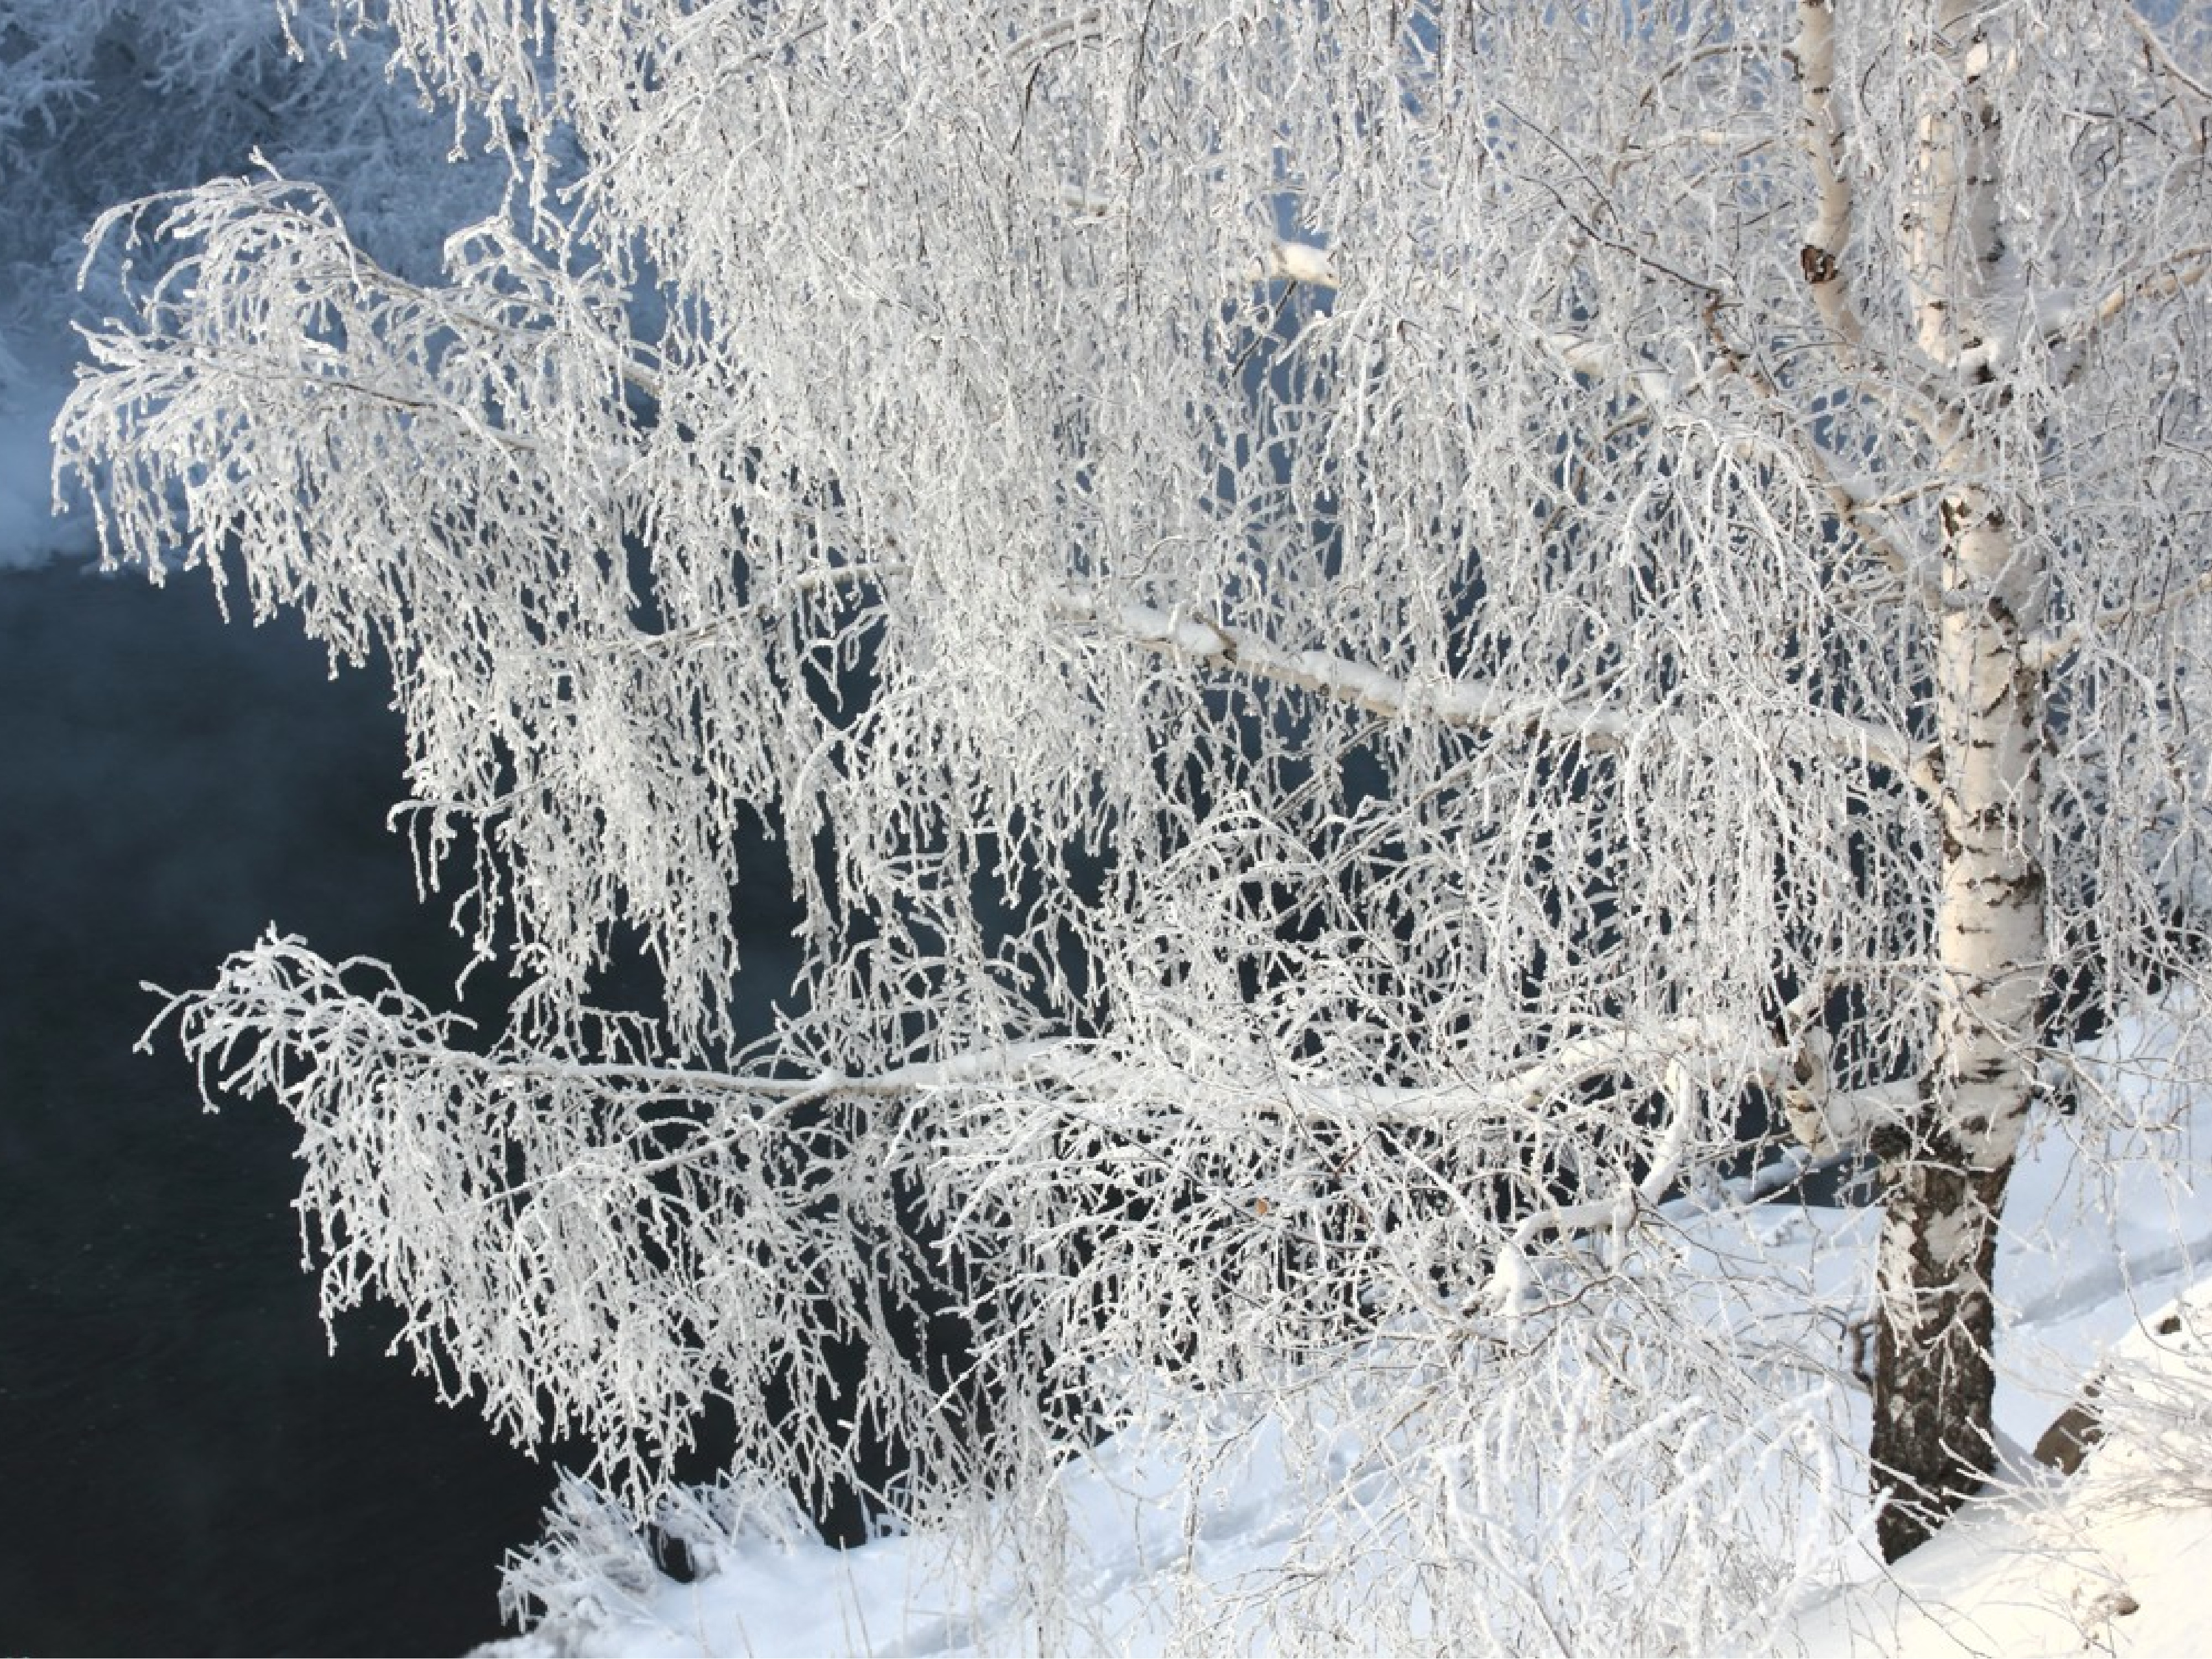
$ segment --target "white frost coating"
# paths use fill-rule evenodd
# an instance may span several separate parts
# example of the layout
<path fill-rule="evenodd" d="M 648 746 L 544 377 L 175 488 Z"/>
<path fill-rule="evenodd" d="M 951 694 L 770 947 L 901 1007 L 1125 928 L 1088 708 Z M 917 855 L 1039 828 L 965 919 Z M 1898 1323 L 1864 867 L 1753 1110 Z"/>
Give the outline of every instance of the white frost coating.
<path fill-rule="evenodd" d="M 1320 288 L 1334 288 L 1337 279 L 1330 252 L 1318 245 L 1291 240 L 1275 241 L 1263 258 L 1252 260 L 1240 269 L 1232 280 L 1243 283 L 1286 283 Z"/>
<path fill-rule="evenodd" d="M 1922 1238 L 1929 1260 L 1938 1269 L 1954 1270 L 1970 1260 L 1978 1231 L 1967 1218 L 1955 1214 L 1941 1217 L 1926 1229 Z"/>
<path fill-rule="evenodd" d="M 111 245 L 161 251 L 61 420 L 64 455 L 99 485 L 112 553 L 230 569 L 254 613 L 293 611 L 342 659 L 389 660 L 410 747 L 403 822 L 476 943 L 526 987 L 510 1027 L 474 1042 L 367 966 L 269 940 L 175 1011 L 212 1091 L 270 1089 L 304 1125 L 305 1224 L 333 1308 L 390 1295 L 418 1352 L 519 1434 L 573 1429 L 641 1501 L 663 1486 L 699 1401 L 723 1402 L 757 1474 L 807 1484 L 860 1475 L 866 1436 L 781 1419 L 775 1401 L 828 1387 L 830 1344 L 863 1356 L 853 1417 L 896 1431 L 923 1461 L 899 1500 L 956 1520 L 979 1482 L 1025 1528 L 1066 1446 L 1146 1407 L 1150 1382 L 1294 1404 L 1316 1374 L 1357 1381 L 1375 1423 L 1510 1423 L 1452 1468 L 1461 1515 L 1508 1491 L 1665 1492 L 1698 1520 L 1729 1515 L 1736 1468 L 1669 1451 L 1680 1400 L 1772 1377 L 1753 1330 L 1711 1327 L 1655 1200 L 1664 1188 L 1740 1201 L 1738 1118 L 1796 1087 L 1834 1139 L 2001 1160 L 2063 1019 L 2196 972 L 2208 842 L 2203 524 L 2212 518 L 2212 434 L 2190 251 L 2212 246 L 2197 99 L 2112 7 L 1995 8 L 1971 77 L 2002 120 L 1961 128 L 1950 19 L 1893 0 L 1806 17 L 1783 3 L 1690 12 L 1696 28 L 1624 27 L 1620 8 L 1401 8 L 1183 0 L 1122 9 L 508 0 L 346 0 L 337 15 L 389 14 L 410 73 L 492 115 L 520 169 L 509 214 L 455 240 L 434 282 L 382 270 L 310 185 L 227 180 L 108 220 Z M 1448 1605 L 1459 1649 L 1569 1649 L 1600 1588 L 1535 1620 L 1520 1536 L 1370 1561 L 1351 1485 L 1253 1607 L 1279 1638 L 1417 1648 Z M 1644 1650 L 1709 1650 L 1786 1566 L 1789 1540 L 1717 1519 L 1629 1619 Z M 732 1020 L 760 819 L 794 848 L 798 995 L 758 1047 Z M 2036 317 L 2046 291 L 2094 307 L 2059 343 L 2014 330 L 1998 363 L 1964 311 Z M 963 1311 L 978 1346 L 917 1364 L 897 1340 L 915 1299 Z M 1609 1365 L 1605 1401 L 1558 1395 L 1565 1351 Z M 607 1010 L 634 944 L 663 995 Z M 1805 251 L 1849 197 L 1840 276 Z M 2170 62 L 2212 85 L 2194 37 L 2172 31 Z M 1789 51 L 1833 65 L 1793 94 Z"/>
<path fill-rule="evenodd" d="M 1606 750 L 1645 742 L 1687 748 L 1703 746 L 1700 726 L 1666 716 L 1566 702 L 1556 696 L 1510 697 L 1481 683 L 1413 686 L 1370 665 L 1318 651 L 1285 651 L 1269 642 L 1157 608 L 1125 602 L 1104 610 L 1097 594 L 1077 588 L 1049 596 L 1052 614 L 1074 620 L 1106 623 L 1135 643 L 1164 650 L 1246 676 L 1295 687 L 1379 715 L 1431 720 L 1480 732 L 1540 734 Z M 1844 758 L 1910 773 L 1918 758 L 1901 735 L 1871 722 L 1808 710 L 1807 739 Z"/>
<path fill-rule="evenodd" d="M 1278 241 L 1271 252 L 1271 274 L 1288 281 L 1322 287 L 1334 287 L 1337 281 L 1331 253 L 1316 245 L 1294 240 Z"/>

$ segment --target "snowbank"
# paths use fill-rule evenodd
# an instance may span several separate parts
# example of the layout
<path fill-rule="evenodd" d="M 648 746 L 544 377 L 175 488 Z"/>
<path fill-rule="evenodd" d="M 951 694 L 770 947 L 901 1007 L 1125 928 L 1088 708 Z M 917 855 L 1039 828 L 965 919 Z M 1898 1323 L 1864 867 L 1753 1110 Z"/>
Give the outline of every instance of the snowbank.
<path fill-rule="evenodd" d="M 2178 1115 L 2156 1104 L 2168 1038 L 2130 1026 L 2105 1046 L 2118 1093 L 2142 1109 L 2093 1138 L 2071 1118 L 2049 1124 L 2016 1175 L 1999 1281 L 2008 1312 L 2000 1339 L 1999 1430 L 2010 1444 L 2008 1480 L 1892 1573 L 1859 1541 L 1831 1559 L 1850 1565 L 1778 1612 L 1771 1647 L 1814 1654 L 2212 1653 L 2212 1602 L 2200 1582 L 2212 1555 L 2212 1281 L 2191 1288 L 2212 1262 L 2212 1202 L 2190 1179 L 2192 1133 L 2212 1126 L 2203 1102 Z M 511 1565 L 509 1595 L 534 1600 L 544 1616 L 531 1634 L 479 1650 L 488 1655 L 820 1654 L 950 1656 L 1040 1650 L 1250 1650 L 1256 1628 L 1240 1628 L 1240 1597 L 1286 1569 L 1309 1515 L 1301 1486 L 1361 1480 L 1357 1435 L 1289 1449 L 1277 1424 L 1244 1424 L 1233 1455 L 1197 1470 L 1141 1433 L 1121 1437 L 1068 1465 L 1060 1484 L 1069 1525 L 1058 1573 L 1072 1622 L 1042 1630 L 1024 1611 L 1009 1560 L 966 1559 L 951 1535 L 892 1536 L 847 1553 L 823 1547 L 788 1507 L 726 1487 L 692 1494 L 662 1517 L 664 1534 L 682 1543 L 695 1576 L 683 1583 L 664 1571 L 622 1514 L 579 1481 L 566 1487 L 546 1540 Z M 1730 1228 L 1756 1228 L 1762 1249 L 1794 1249 L 1804 1269 L 1796 1284 L 1845 1305 L 1868 1279 L 1869 1212 L 1775 1205 L 1748 1217 L 1689 1217 L 1684 1229 L 1724 1256 Z M 2027 1450 L 2095 1375 L 2092 1405 L 2104 1436 L 2070 1476 L 2036 1462 Z M 1838 1537 L 1863 1540 L 1863 1484 L 1843 1480 L 1827 1495 Z"/>
<path fill-rule="evenodd" d="M 1832 1595 L 1804 1612 L 1796 1631 L 1808 1656 L 2068 1654 L 2086 1651 L 2148 1656 L 2212 1653 L 2212 1603 L 2202 1583 L 2212 1551 L 2212 1283 L 2201 1283 L 2164 1308 L 2137 1322 L 2098 1365 L 2092 1403 L 2100 1439 L 2072 1475 L 2033 1464 L 2015 1470 L 2010 1489 L 1992 1494 L 1888 1574 Z"/>

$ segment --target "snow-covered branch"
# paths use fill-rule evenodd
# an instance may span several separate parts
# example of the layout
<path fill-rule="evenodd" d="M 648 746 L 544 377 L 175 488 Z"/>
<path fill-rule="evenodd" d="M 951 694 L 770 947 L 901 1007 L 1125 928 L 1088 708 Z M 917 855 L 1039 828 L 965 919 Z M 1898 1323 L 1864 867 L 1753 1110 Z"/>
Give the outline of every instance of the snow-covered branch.
<path fill-rule="evenodd" d="M 1669 714 L 1614 708 L 1530 694 L 1508 695 L 1480 683 L 1462 681 L 1416 685 L 1362 663 L 1323 650 L 1288 650 L 1250 633 L 1200 617 L 1130 601 L 1113 602 L 1093 592 L 1070 588 L 1048 601 L 1054 616 L 1103 629 L 1136 645 L 1197 664 L 1298 689 L 1388 719 L 1430 720 L 1446 726 L 1612 750 L 1654 741 L 1693 747 L 1703 740 L 1696 723 Z M 1868 721 L 1819 711 L 1807 711 L 1803 726 L 1830 752 L 1919 781 L 1923 771 L 1920 757 L 1903 736 Z"/>
<path fill-rule="evenodd" d="M 1878 500 L 1869 485 L 1847 477 L 1838 458 L 1825 450 L 1794 409 L 1794 401 L 1724 333 L 1717 302 L 1704 307 L 1704 328 L 1716 349 L 1704 377 L 1735 379 L 1755 392 L 1784 422 L 1780 438 L 1746 431 L 1727 441 L 1728 453 L 1754 464 L 1780 450 L 1820 489 L 1839 520 L 1850 526 L 1865 551 L 1904 582 L 1917 602 L 1936 608 L 1943 602 L 1928 558 L 1911 550 L 1901 527 L 1884 514 L 1884 508 L 1929 485 Z M 1651 420 L 1663 422 L 1698 405 L 1706 386 L 1679 385 L 1676 380 L 1582 333 L 1554 329 L 1541 333 L 1541 344 L 1565 368 L 1603 385 L 1621 387 L 1641 403 Z M 1920 399 L 1909 399 L 1929 419 Z"/>
<path fill-rule="evenodd" d="M 2212 593 L 2212 571 L 2206 571 L 2156 595 L 2136 603 L 2109 608 L 2042 632 L 2023 643 L 2024 659 L 2037 672 L 2048 672 L 2096 638 L 2147 623 L 2188 607 Z"/>
<path fill-rule="evenodd" d="M 2118 319 L 2132 307 L 2146 301 L 2178 297 L 2212 274 L 2212 245 L 2197 245 L 2180 250 L 2151 270 L 2112 285 L 2095 298 L 2064 306 L 2051 306 L 2042 321 L 2042 338 L 2048 349 L 2077 354 L 2088 345 L 2097 331 Z M 2079 356 L 2075 356 L 2075 373 L 2079 371 Z"/>

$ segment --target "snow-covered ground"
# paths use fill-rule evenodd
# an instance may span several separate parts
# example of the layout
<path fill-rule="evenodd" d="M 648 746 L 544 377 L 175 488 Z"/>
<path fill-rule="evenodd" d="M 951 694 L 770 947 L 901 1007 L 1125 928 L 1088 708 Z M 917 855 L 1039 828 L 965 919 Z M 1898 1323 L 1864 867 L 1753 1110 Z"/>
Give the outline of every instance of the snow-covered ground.
<path fill-rule="evenodd" d="M 2016 1176 L 1999 1280 L 2004 1304 L 1998 1422 L 2008 1452 L 2008 1479 L 1892 1573 L 1863 1546 L 1863 1485 L 1840 1480 L 1825 1498 L 1845 1548 L 1821 1556 L 1825 1582 L 1801 1582 L 1747 1648 L 1819 1655 L 2212 1654 L 2212 1198 L 2194 1178 L 2194 1152 L 2212 1119 L 2203 1102 L 2166 1117 L 2149 1105 L 2171 1033 L 2128 1026 L 2105 1045 L 2126 1097 L 2145 1105 L 2129 1128 L 2099 1133 L 2095 1158 L 2081 1157 L 2075 1120 L 2050 1124 Z M 567 1490 L 550 1544 L 514 1568 L 509 1589 L 533 1594 L 543 1618 L 533 1632 L 483 1653 L 966 1655 L 1054 1650 L 1238 1651 L 1261 1645 L 1238 1619 L 1239 1596 L 1280 1572 L 1306 1518 L 1301 1481 L 1360 1479 L 1354 1437 L 1291 1454 L 1288 1437 L 1265 1421 L 1248 1424 L 1237 1457 L 1200 1471 L 1138 1434 L 1119 1437 L 1066 1467 L 1060 1482 L 1069 1526 L 1056 1572 L 1074 1619 L 1042 1638 L 1013 1590 L 1011 1563 L 974 1557 L 951 1536 L 918 1532 L 841 1553 L 815 1543 L 797 1519 L 720 1492 L 696 1495 L 665 1516 L 665 1530 L 684 1540 L 696 1577 L 679 1583 L 580 1482 Z M 1783 1275 L 1848 1302 L 1866 1281 L 1869 1212 L 1773 1205 L 1749 1218 L 1684 1216 L 1683 1229 L 1724 1260 L 1734 1229 L 1753 1228 L 1771 1264 L 1778 1246 L 1802 1271 Z M 2035 1459 L 2035 1445 L 2094 1375 L 2101 1435 L 2070 1474 Z M 1843 1413 L 1863 1431 L 1863 1399 Z"/>

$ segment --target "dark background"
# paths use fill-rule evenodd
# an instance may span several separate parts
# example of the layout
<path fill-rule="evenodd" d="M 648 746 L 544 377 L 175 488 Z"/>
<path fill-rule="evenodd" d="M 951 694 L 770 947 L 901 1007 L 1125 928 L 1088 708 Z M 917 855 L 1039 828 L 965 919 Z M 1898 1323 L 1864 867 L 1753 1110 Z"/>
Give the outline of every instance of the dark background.
<path fill-rule="evenodd" d="M 400 787 L 400 732 L 374 672 L 329 678 L 323 654 L 289 625 L 222 624 L 203 575 L 164 588 L 70 564 L 0 574 L 0 1653 L 453 1653 L 499 1635 L 498 1561 L 536 1535 L 552 1471 L 496 1440 L 471 1410 L 446 1408 L 404 1356 L 386 1356 L 390 1314 L 349 1316 L 329 1355 L 293 1216 L 295 1128 L 265 1100 L 204 1116 L 173 1036 L 131 1052 L 160 1003 L 140 982 L 194 989 L 272 921 L 331 954 L 386 957 L 417 994 L 442 1003 L 463 956 L 434 909 L 417 904 L 407 848 L 382 822 Z"/>

